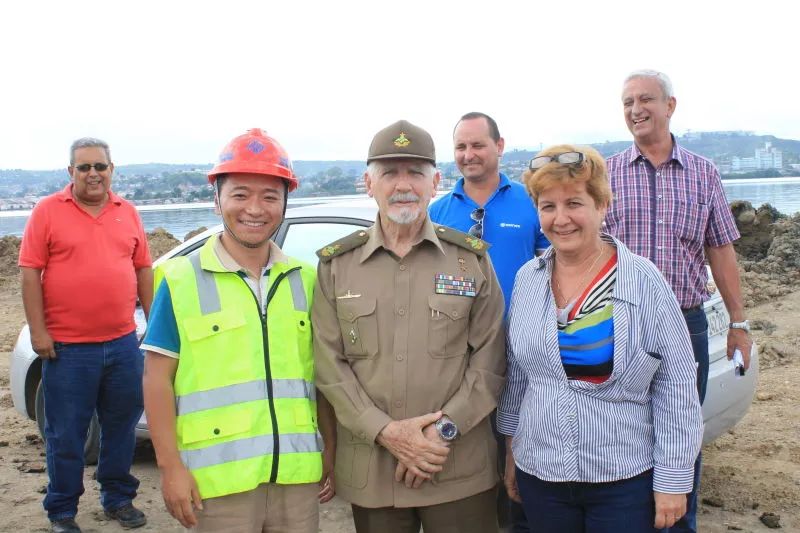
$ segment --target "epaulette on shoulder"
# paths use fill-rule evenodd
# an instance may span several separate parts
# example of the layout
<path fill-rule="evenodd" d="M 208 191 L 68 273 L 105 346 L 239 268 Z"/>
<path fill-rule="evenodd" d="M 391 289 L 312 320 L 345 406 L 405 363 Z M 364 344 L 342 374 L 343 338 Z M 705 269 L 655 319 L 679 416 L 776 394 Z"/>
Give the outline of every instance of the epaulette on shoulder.
<path fill-rule="evenodd" d="M 484 256 L 490 246 L 488 242 L 478 238 L 446 226 L 434 224 L 437 237 L 442 240 L 446 241 L 468 250 L 480 256 Z"/>
<path fill-rule="evenodd" d="M 337 256 L 361 246 L 366 243 L 369 237 L 365 228 L 352 233 L 319 249 L 316 253 L 320 261 L 327 262 Z"/>

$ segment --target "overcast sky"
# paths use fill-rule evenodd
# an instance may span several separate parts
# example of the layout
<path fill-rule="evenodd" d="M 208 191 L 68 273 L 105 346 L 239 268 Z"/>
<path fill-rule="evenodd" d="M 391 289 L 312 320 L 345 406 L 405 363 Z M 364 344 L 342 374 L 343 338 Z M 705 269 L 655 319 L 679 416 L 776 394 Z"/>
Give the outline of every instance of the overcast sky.
<path fill-rule="evenodd" d="M 3 2 L 0 6 L 0 168 L 48 169 L 67 166 L 70 141 L 82 136 L 97 136 L 110 142 L 115 163 L 211 163 L 228 140 L 250 127 L 260 126 L 280 141 L 294 159 L 363 159 L 374 132 L 402 117 L 427 129 L 434 136 L 439 161 L 452 161 L 451 130 L 459 115 L 476 109 L 494 116 L 509 147 L 530 148 L 561 142 L 585 143 L 629 139 L 620 104 L 621 81 L 629 71 L 643 67 L 663 70 L 671 76 L 679 103 L 671 127 L 676 134 L 691 130 L 747 130 L 800 139 L 798 2 L 634 1 L 542 2 L 385 0 L 320 2 L 289 0 L 279 2 L 138 0 L 125 2 Z"/>

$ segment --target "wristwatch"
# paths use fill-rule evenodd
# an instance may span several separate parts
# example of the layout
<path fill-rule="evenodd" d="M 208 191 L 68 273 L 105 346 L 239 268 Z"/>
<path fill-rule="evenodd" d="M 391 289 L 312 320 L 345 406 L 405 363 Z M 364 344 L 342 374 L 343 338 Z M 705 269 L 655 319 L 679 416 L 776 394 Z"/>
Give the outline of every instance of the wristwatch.
<path fill-rule="evenodd" d="M 447 416 L 443 416 L 435 422 L 435 427 L 440 437 L 444 440 L 449 442 L 455 440 L 459 434 L 457 425 Z"/>
<path fill-rule="evenodd" d="M 744 320 L 743 322 L 730 322 L 729 324 L 729 328 L 732 329 L 740 329 L 745 331 L 749 333 L 750 331 L 750 324 L 748 320 Z"/>

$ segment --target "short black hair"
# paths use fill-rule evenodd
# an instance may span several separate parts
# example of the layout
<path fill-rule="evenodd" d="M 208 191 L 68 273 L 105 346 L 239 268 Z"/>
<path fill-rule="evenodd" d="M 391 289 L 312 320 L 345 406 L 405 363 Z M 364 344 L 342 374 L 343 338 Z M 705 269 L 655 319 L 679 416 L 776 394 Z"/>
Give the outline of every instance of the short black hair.
<path fill-rule="evenodd" d="M 456 126 L 462 121 L 482 118 L 486 120 L 489 130 L 490 137 L 494 140 L 495 143 L 499 142 L 501 137 L 498 126 L 495 120 L 485 113 L 479 112 L 470 112 L 463 115 L 459 120 Z M 454 134 L 455 132 L 455 126 L 454 128 Z"/>

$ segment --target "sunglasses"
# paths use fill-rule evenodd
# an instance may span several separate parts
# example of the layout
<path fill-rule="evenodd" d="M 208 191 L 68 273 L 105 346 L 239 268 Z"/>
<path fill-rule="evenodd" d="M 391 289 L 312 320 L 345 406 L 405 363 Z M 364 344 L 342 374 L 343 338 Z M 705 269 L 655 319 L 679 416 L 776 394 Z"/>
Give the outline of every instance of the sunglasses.
<path fill-rule="evenodd" d="M 84 173 L 88 171 L 93 168 L 98 172 L 102 172 L 107 170 L 110 165 L 106 163 L 100 163 L 90 164 L 86 163 L 84 164 L 78 165 L 74 168 L 77 170 Z"/>
<path fill-rule="evenodd" d="M 539 156 L 534 158 L 530 161 L 529 168 L 532 170 L 537 170 L 554 161 L 557 163 L 566 165 L 571 164 L 577 166 L 584 162 L 585 158 L 584 154 L 580 152 L 576 152 L 572 151 L 554 155 L 552 156 Z"/>
<path fill-rule="evenodd" d="M 476 222 L 468 231 L 469 235 L 480 239 L 483 235 L 483 231 L 484 227 L 483 223 L 485 216 L 485 208 L 476 208 L 470 215 L 471 220 Z"/>

